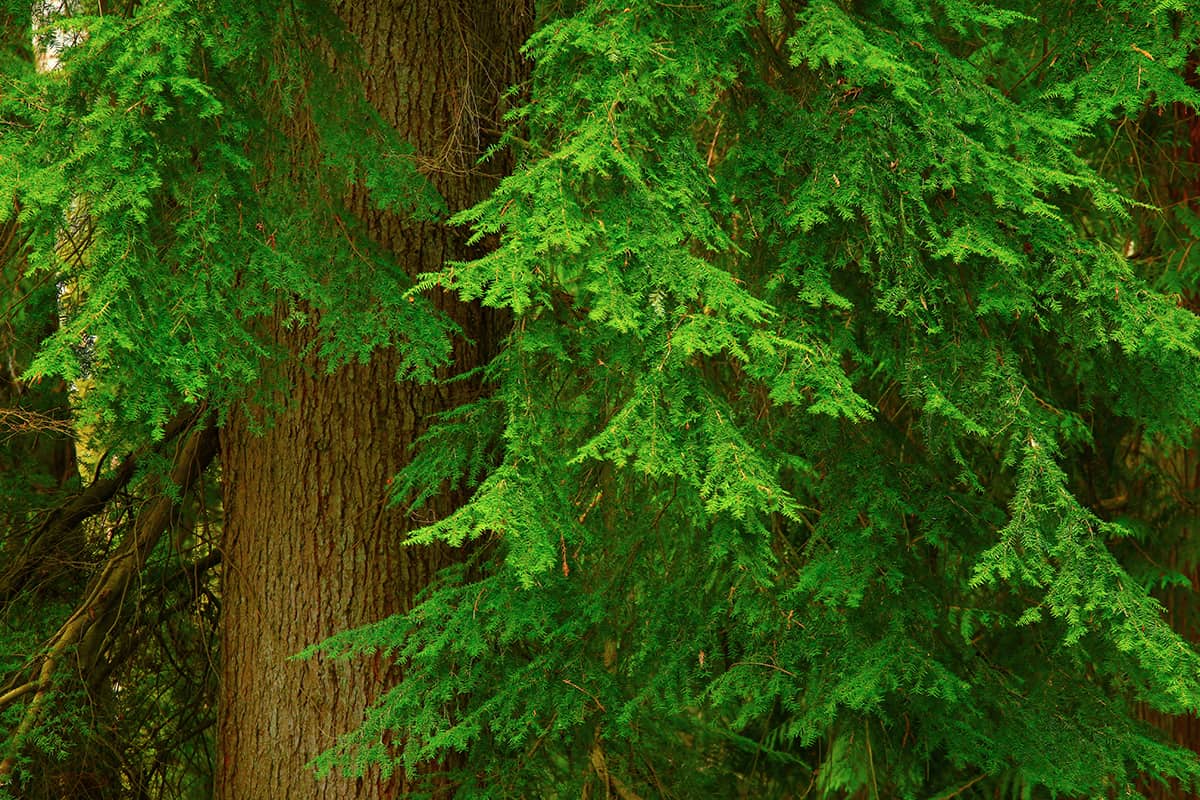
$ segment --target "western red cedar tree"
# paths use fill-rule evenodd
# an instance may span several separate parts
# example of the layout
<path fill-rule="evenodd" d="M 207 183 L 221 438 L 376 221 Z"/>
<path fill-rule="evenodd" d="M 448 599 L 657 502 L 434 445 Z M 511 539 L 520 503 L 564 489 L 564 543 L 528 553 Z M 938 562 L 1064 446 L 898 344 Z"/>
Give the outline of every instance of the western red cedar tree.
<path fill-rule="evenodd" d="M 160 483 L 193 443 L 221 426 L 224 529 L 221 594 L 192 591 L 194 609 L 221 604 L 224 671 L 215 782 L 223 796 L 450 792 L 469 798 L 561 795 L 915 797 L 1124 795 L 1163 778 L 1194 783 L 1198 763 L 1143 722 L 1137 704 L 1180 717 L 1200 707 L 1199 659 L 1151 594 L 1181 579 L 1162 559 L 1170 533 L 1149 504 L 1122 507 L 1121 487 L 1165 485 L 1198 420 L 1200 376 L 1190 248 L 1129 247 L 1129 230 L 1179 231 L 1136 206 L 1143 151 L 1119 138 L 1145 117 L 1198 101 L 1187 77 L 1197 20 L 1183 2 L 870 2 L 544 3 L 523 51 L 533 72 L 519 74 L 529 10 L 506 4 L 223 4 L 176 0 L 55 18 L 64 63 L 53 75 L 16 74 L 4 95 L 1 179 L 29 241 L 20 256 L 75 297 L 25 374 L 92 381 L 78 408 L 88 437 L 123 455 L 97 465 L 104 481 L 138 458 L 141 494 L 195 504 Z M 58 661 L 35 654 L 12 665 L 4 717 L 22 723 L 9 752 L 48 751 L 46 733 L 68 718 L 34 674 Z M 297 764 L 365 713 L 364 723 L 316 761 L 318 783 Z M 132 507 L 115 532 L 134 543 L 156 526 Z M 180 562 L 179 551 L 160 544 L 148 568 Z M 130 601 L 104 601 L 102 617 L 145 607 Z M 302 645 L 332 634 L 303 661 L 285 660 Z M 151 698 L 110 677 L 130 706 Z M 201 794 L 204 768 L 176 767 Z M 1130 457 L 1133 440 L 1150 443 L 1153 458 Z M 80 224 L 87 246 L 63 246 Z"/>

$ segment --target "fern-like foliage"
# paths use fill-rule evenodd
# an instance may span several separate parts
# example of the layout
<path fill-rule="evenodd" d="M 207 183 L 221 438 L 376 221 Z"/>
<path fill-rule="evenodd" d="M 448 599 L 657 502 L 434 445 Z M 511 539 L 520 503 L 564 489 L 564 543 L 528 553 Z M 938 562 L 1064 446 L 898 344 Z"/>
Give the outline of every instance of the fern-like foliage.
<path fill-rule="evenodd" d="M 446 487 L 468 488 L 471 502 L 413 535 L 409 547 L 441 542 L 468 548 L 469 561 L 443 573 L 410 613 L 339 635 L 309 651 L 349 657 L 382 651 L 399 662 L 402 679 L 316 768 L 360 773 L 371 764 L 454 781 L 460 797 L 595 796 L 860 797 L 1135 796 L 1140 779 L 1200 782 L 1200 762 L 1140 719 L 1139 704 L 1171 715 L 1200 713 L 1200 655 L 1172 626 L 1154 592 L 1181 579 L 1144 553 L 1178 541 L 1185 524 L 1161 507 L 1172 495 L 1169 464 L 1200 422 L 1200 325 L 1184 297 L 1195 290 L 1200 224 L 1184 200 L 1171 207 L 1130 160 L 1181 140 L 1153 119 L 1199 105 L 1191 61 L 1200 19 L 1183 1 L 717 0 L 687 4 L 640 0 L 547 3 L 523 54 L 533 64 L 502 142 L 519 164 L 487 200 L 449 219 L 494 249 L 413 279 L 371 244 L 341 201 L 349 192 L 415 219 L 444 218 L 446 208 L 351 76 L 356 54 L 325 4 L 150 0 L 113 12 L 49 18 L 46 29 L 75 35 L 57 70 L 4 72 L 0 115 L 0 220 L 28 230 L 30 269 L 70 288 L 73 301 L 28 374 L 98 379 L 85 404 L 107 442 L 157 430 L 180 404 L 207 402 L 224 411 L 256 390 L 279 353 L 265 320 L 315 328 L 310 344 L 331 368 L 396 346 L 403 379 L 431 380 L 455 330 L 425 297 L 434 289 L 507 312 L 513 325 L 481 376 L 491 394 L 441 416 L 394 487 L 415 513 Z M 1145 490 L 1123 516 L 1096 487 Z"/>
<path fill-rule="evenodd" d="M 1200 407 L 1196 317 L 1135 267 L 1098 222 L 1120 228 L 1141 213 L 1136 190 L 1096 159 L 1110 121 L 1200 99 L 1184 78 L 1196 20 L 1159 4 L 826 3 L 588 3 L 549 15 L 526 48 L 535 70 L 508 144 L 522 155 L 521 167 L 486 201 L 458 218 L 501 242 L 493 252 L 423 279 L 514 314 L 515 326 L 489 373 L 498 388 L 493 398 L 436 428 L 399 484 L 405 501 L 448 479 L 475 486 L 473 502 L 413 539 L 482 542 L 477 569 L 449 575 L 411 615 L 337 637 L 323 648 L 346 655 L 386 648 L 406 676 L 321 768 L 395 762 L 410 770 L 457 750 L 468 754 L 462 797 L 519 797 L 553 781 L 567 795 L 599 781 L 651 795 L 786 795 L 930 797 L 1012 790 L 1074 797 L 1133 792 L 1139 774 L 1195 780 L 1198 764 L 1138 720 L 1137 701 L 1170 713 L 1194 713 L 1200 703 L 1200 658 L 1168 623 L 1146 577 L 1121 556 L 1134 529 L 1085 495 L 1075 459 L 1096 445 L 1098 420 L 1127 420 L 1169 443 L 1187 439 Z M 397 750 L 383 747 L 388 729 L 405 734 Z"/>

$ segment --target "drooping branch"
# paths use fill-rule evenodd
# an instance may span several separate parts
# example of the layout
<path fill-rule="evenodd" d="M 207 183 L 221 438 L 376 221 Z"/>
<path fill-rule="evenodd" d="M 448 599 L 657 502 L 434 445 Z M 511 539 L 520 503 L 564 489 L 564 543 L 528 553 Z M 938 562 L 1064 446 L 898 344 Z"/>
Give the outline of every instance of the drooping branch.
<path fill-rule="evenodd" d="M 170 525 L 183 498 L 218 452 L 219 441 L 215 425 L 198 423 L 194 416 L 191 421 L 192 429 L 179 447 L 168 479 L 178 488 L 178 492 L 169 492 L 161 485 L 154 497 L 136 517 L 123 541 L 92 582 L 78 606 L 49 642 L 39 664 L 32 665 L 36 675 L 27 682 L 8 691 L 0 699 L 10 703 L 33 690 L 34 694 L 17 729 L 9 740 L 6 757 L 0 764 L 0 785 L 7 783 L 15 766 L 21 742 L 34 727 L 43 711 L 54 684 L 55 671 L 70 648 L 82 644 L 94 634 L 97 627 L 122 600 L 161 535 Z M 80 668 L 86 670 L 95 665 L 80 663 Z"/>

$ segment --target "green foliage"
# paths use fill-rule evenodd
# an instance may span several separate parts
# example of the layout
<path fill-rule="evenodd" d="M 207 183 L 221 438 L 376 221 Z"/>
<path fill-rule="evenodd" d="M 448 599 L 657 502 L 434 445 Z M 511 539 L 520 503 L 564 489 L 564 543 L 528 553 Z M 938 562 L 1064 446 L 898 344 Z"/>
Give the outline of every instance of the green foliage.
<path fill-rule="evenodd" d="M 640 794 L 797 794 L 927 797 L 1007 787 L 1071 797 L 1131 791 L 1139 773 L 1195 779 L 1198 765 L 1136 718 L 1135 700 L 1171 713 L 1193 713 L 1200 701 L 1197 654 L 1168 624 L 1149 582 L 1120 557 L 1133 530 L 1088 501 L 1073 460 L 1096 445 L 1098 424 L 1138 426 L 1167 442 L 1184 442 L 1200 408 L 1196 318 L 1119 254 L 1120 243 L 1088 230 L 1131 222 L 1130 186 L 1092 159 L 1106 121 L 1199 99 L 1181 74 L 1196 21 L 1150 4 L 1037 6 L 875 2 L 850 6 L 820 0 L 803 5 L 722 3 L 688 6 L 595 3 L 548 18 L 525 48 L 536 66 L 509 142 L 523 162 L 489 199 L 458 218 L 501 240 L 494 252 L 423 279 L 512 312 L 516 325 L 488 374 L 498 388 L 488 401 L 433 431 L 398 485 L 419 500 L 447 479 L 475 486 L 472 503 L 414 536 L 414 543 L 481 541 L 478 572 L 450 573 L 411 615 L 337 637 L 323 647 L 346 655 L 386 649 L 404 666 L 405 679 L 320 767 L 397 763 L 409 770 L 454 751 L 468 754 L 463 796 L 518 797 L 552 781 L 567 796 L 611 776 Z M 387 729 L 407 734 L 395 751 L 382 745 Z M 672 766 L 660 772 L 664 734 Z"/>
<path fill-rule="evenodd" d="M 330 67 L 335 58 L 354 63 L 349 43 L 330 33 L 334 18 L 320 3 L 279 9 L 263 4 L 222 5 L 166 0 L 131 5 L 129 16 L 102 13 L 47 20 L 45 25 L 80 35 L 50 74 L 7 73 L 0 109 L 7 131 L 0 141 L 0 193 L 17 201 L 0 209 L 0 222 L 16 217 L 30 239 L 30 263 L 79 295 L 70 314 L 43 347 L 28 374 L 98 378 L 85 410 L 120 435 L 133 423 L 160 429 L 181 402 L 227 405 L 263 376 L 263 364 L 277 349 L 257 319 L 270 317 L 281 302 L 293 309 L 292 324 L 320 327 L 314 342 L 331 365 L 366 357 L 377 347 L 405 343 L 404 374 L 427 378 L 448 353 L 447 327 L 426 302 L 410 302 L 404 270 L 373 248 L 351 214 L 330 200 L 329 186 L 362 185 L 378 205 L 426 216 L 439 213 L 440 199 L 409 158 L 412 148 L 383 126 L 358 85 Z M 269 176 L 295 168 L 287 143 L 311 128 L 318 132 L 309 165 L 315 173 L 308 191 L 298 194 Z M 92 342 L 87 365 L 79 363 L 79 342 Z M 318 233 L 329 228 L 345 232 L 339 240 Z M 307 47 L 329 55 L 326 59 L 308 57 Z"/>
<path fill-rule="evenodd" d="M 1172 625 L 1155 593 L 1182 578 L 1147 554 L 1185 545 L 1190 520 L 1170 475 L 1200 420 L 1200 323 L 1181 295 L 1195 292 L 1200 221 L 1141 169 L 1142 154 L 1179 147 L 1186 133 L 1155 122 L 1198 104 L 1186 61 L 1200 22 L 1182 3 L 862 0 L 568 3 L 549 6 L 524 51 L 534 68 L 503 140 L 519 164 L 486 201 L 450 219 L 495 249 L 413 280 L 366 236 L 340 201 L 348 187 L 414 219 L 442 218 L 444 205 L 350 77 L 355 54 L 325 6 L 159 1 L 53 24 L 85 33 L 55 72 L 5 71 L 0 99 L 0 191 L 17 199 L 0 217 L 28 231 L 32 273 L 75 288 L 76 300 L 27 373 L 97 381 L 84 400 L 107 442 L 157 432 L 181 403 L 241 403 L 282 353 L 268 320 L 280 309 L 331 368 L 395 345 L 405 360 L 399 377 L 431 380 L 455 332 L 425 297 L 437 288 L 510 314 L 513 326 L 482 374 L 489 396 L 440 416 L 395 484 L 395 499 L 417 512 L 448 487 L 469 489 L 470 503 L 415 533 L 408 546 L 445 542 L 465 549 L 467 562 L 444 572 L 410 613 L 339 635 L 306 651 L 348 658 L 383 652 L 401 665 L 403 678 L 315 768 L 359 774 L 373 764 L 437 783 L 429 764 L 447 764 L 463 798 L 585 795 L 898 797 L 1135 796 L 1139 778 L 1200 781 L 1200 762 L 1141 720 L 1138 704 L 1173 715 L 1200 712 L 1200 657 Z M 1106 500 L 1136 494 L 1122 514 Z"/>

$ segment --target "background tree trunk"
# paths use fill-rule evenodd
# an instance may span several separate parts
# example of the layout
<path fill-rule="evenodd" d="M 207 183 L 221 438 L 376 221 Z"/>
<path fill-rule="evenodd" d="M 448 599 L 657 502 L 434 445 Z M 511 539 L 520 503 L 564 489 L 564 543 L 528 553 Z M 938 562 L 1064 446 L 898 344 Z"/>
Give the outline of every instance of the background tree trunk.
<path fill-rule="evenodd" d="M 253 435 L 246 415 L 233 415 L 222 436 L 226 524 L 224 544 L 222 682 L 218 728 L 217 798 L 392 798 L 405 789 L 401 780 L 329 778 L 318 783 L 304 765 L 362 720 L 364 708 L 390 684 L 388 663 L 286 661 L 289 656 L 331 634 L 408 609 L 413 597 L 456 554 L 440 548 L 401 549 L 400 542 L 416 523 L 386 504 L 387 485 L 432 414 L 470 399 L 480 388 L 464 382 L 441 387 L 396 383 L 396 353 L 380 352 L 369 364 L 348 366 L 329 376 L 314 358 L 297 359 L 284 367 L 289 404 L 264 436 Z M 367 98 L 416 147 L 419 163 L 454 211 L 486 197 L 496 179 L 475 168 L 475 162 L 495 136 L 504 90 L 518 79 L 519 51 L 533 18 L 525 0 L 455 3 L 430 1 L 401 3 L 342 3 L 339 12 L 365 53 Z M 438 223 L 415 223 L 367 208 L 364 197 L 349 198 L 374 240 L 392 252 L 410 274 L 437 269 L 445 260 L 470 256 L 463 231 Z M 504 322 L 478 307 L 440 296 L 436 301 L 476 344 L 456 342 L 454 371 L 472 368 L 490 355 Z M 274 335 L 298 354 L 311 332 L 287 332 L 277 325 Z M 462 498 L 444 497 L 436 511 L 443 514 Z M 487 169 L 498 173 L 508 165 L 493 160 Z"/>
<path fill-rule="evenodd" d="M 1170 588 L 1161 597 L 1173 628 L 1194 643 L 1200 643 L 1200 609 L 1196 606 L 1200 587 L 1200 531 L 1190 525 L 1179 546 L 1172 547 L 1166 555 L 1167 569 L 1185 574 L 1190 582 L 1190 586 Z M 1200 115 L 1192 109 L 1178 103 L 1174 109 L 1182 129 L 1178 151 L 1174 155 L 1174 163 L 1166 165 L 1167 194 L 1171 202 L 1185 205 L 1194 213 L 1200 213 Z M 1192 448 L 1180 448 L 1162 471 L 1171 477 L 1173 499 L 1180 505 L 1179 514 L 1193 517 L 1197 501 L 1200 497 L 1200 430 L 1193 434 Z M 1200 719 L 1194 715 L 1167 715 L 1146 708 L 1145 718 L 1167 733 L 1172 741 L 1200 754 Z M 1185 790 L 1173 780 L 1166 784 L 1148 783 L 1141 788 L 1149 800 L 1200 800 L 1200 794 Z M 1200 50 L 1191 57 L 1185 74 L 1193 88 L 1200 88 Z M 1200 314 L 1200 295 L 1195 287 L 1182 298 L 1192 311 Z"/>

